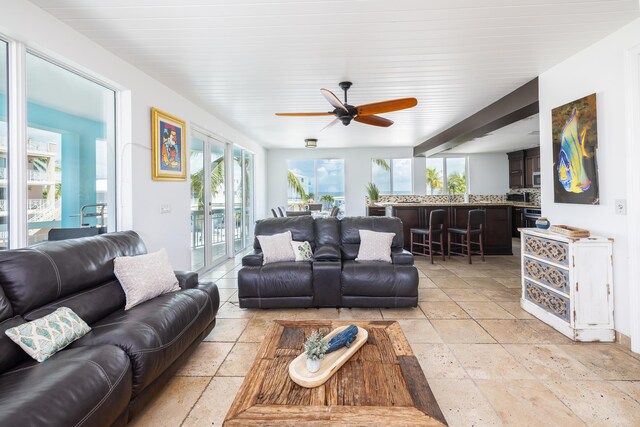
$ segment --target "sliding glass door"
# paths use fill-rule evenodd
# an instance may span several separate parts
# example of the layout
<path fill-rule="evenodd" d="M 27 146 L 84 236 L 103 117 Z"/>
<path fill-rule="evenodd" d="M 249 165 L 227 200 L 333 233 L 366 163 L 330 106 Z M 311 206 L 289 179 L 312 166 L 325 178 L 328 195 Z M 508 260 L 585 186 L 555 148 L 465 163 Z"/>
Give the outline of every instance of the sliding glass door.
<path fill-rule="evenodd" d="M 192 270 L 197 271 L 209 268 L 227 256 L 226 222 L 225 177 L 225 152 L 226 144 L 220 142 L 197 131 L 192 131 L 190 155 L 191 207 L 191 250 Z"/>
<path fill-rule="evenodd" d="M 234 146 L 233 157 L 234 155 L 234 168 L 233 172 L 234 180 L 234 215 L 235 219 L 234 228 L 234 252 L 239 252 L 251 244 L 253 236 L 253 177 L 254 155 L 238 146 Z"/>

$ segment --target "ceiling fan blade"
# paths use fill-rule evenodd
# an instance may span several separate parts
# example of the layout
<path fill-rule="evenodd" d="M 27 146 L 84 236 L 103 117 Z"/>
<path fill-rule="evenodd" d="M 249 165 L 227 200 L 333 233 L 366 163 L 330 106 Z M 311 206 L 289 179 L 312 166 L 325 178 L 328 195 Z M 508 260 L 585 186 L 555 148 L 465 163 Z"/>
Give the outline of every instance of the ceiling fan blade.
<path fill-rule="evenodd" d="M 371 115 L 366 116 L 355 116 L 354 120 L 365 124 L 377 126 L 382 127 L 388 127 L 395 123 L 391 120 L 379 116 Z"/>
<path fill-rule="evenodd" d="M 336 118 L 320 130 L 320 132 L 321 132 L 333 126 L 340 121 L 338 120 L 340 119 Z"/>
<path fill-rule="evenodd" d="M 398 99 L 379 102 L 361 105 L 356 107 L 357 113 L 360 116 L 366 116 L 390 112 L 401 110 L 413 107 L 417 105 L 417 100 L 414 98 L 401 98 L 403 99 Z"/>
<path fill-rule="evenodd" d="M 326 89 L 322 88 L 320 91 L 328 102 L 335 108 L 339 109 L 343 109 L 343 110 L 348 112 L 348 110 L 335 94 L 334 94 L 330 91 Z"/>
<path fill-rule="evenodd" d="M 313 113 L 275 113 L 275 115 L 280 116 L 288 116 L 292 117 L 305 116 L 331 116 L 334 114 L 331 112 L 319 112 L 315 113 L 311 112 Z"/>

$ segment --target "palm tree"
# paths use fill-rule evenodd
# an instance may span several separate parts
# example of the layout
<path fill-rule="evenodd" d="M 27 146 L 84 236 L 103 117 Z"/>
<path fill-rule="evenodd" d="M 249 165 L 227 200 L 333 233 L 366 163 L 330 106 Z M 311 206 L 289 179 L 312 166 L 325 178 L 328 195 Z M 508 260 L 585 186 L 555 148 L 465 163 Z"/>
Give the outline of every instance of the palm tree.
<path fill-rule="evenodd" d="M 222 156 L 211 162 L 210 185 L 213 198 L 218 194 L 220 190 L 224 185 L 224 157 Z M 198 200 L 198 210 L 204 210 L 204 182 L 203 180 L 204 170 L 203 169 L 191 174 L 191 189 L 192 197 L 195 196 Z"/>
<path fill-rule="evenodd" d="M 390 171 L 390 166 L 388 162 L 384 159 L 372 159 L 372 163 L 380 167 L 386 171 Z"/>
<path fill-rule="evenodd" d="M 449 194 L 464 194 L 466 191 L 466 177 L 464 173 L 457 172 L 448 176 L 447 181 L 447 189 Z"/>
<path fill-rule="evenodd" d="M 426 168 L 426 182 L 429 187 L 431 194 L 434 194 L 434 190 L 443 188 L 442 171 L 435 168 Z"/>
<path fill-rule="evenodd" d="M 326 195 L 321 196 L 319 200 L 324 204 L 322 205 L 327 205 L 327 207 L 331 207 L 335 201 L 335 198 L 332 196 L 328 194 L 324 194 Z"/>
<path fill-rule="evenodd" d="M 307 200 L 308 198 L 306 192 L 302 183 L 292 170 L 288 170 L 287 178 L 289 187 L 295 192 L 295 194 L 299 196 L 301 200 Z"/>

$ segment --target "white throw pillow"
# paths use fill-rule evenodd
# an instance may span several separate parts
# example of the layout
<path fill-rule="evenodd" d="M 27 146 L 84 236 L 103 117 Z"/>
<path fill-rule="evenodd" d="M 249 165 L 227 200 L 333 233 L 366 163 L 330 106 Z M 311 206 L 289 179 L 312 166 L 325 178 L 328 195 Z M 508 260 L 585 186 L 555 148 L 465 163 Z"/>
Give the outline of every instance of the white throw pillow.
<path fill-rule="evenodd" d="M 291 241 L 291 245 L 293 249 L 295 257 L 295 261 L 311 261 L 313 257 L 313 253 L 312 248 L 309 242 L 307 241 L 302 242 L 298 241 Z"/>
<path fill-rule="evenodd" d="M 396 233 L 377 232 L 366 230 L 359 230 L 360 238 L 360 245 L 356 261 L 382 261 L 391 263 L 391 245 Z"/>
<path fill-rule="evenodd" d="M 149 300 L 162 294 L 179 290 L 178 281 L 171 267 L 168 256 L 164 248 L 158 251 L 150 254 L 128 257 L 116 257 L 114 260 L 114 273 L 121 285 L 125 293 L 126 299 L 125 311 L 145 301 Z"/>
<path fill-rule="evenodd" d="M 295 261 L 295 256 L 291 245 L 292 237 L 290 230 L 285 232 L 268 236 L 262 235 L 256 236 L 259 242 L 263 253 L 263 265 L 271 263 L 286 261 Z"/>

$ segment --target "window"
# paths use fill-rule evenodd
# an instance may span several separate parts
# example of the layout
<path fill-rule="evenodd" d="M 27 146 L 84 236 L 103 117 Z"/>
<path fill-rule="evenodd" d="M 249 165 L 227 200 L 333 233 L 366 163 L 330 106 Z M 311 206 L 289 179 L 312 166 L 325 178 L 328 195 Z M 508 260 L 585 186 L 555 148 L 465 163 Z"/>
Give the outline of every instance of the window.
<path fill-rule="evenodd" d="M 372 182 L 378 187 L 380 194 L 403 195 L 407 195 L 412 194 L 412 159 L 372 159 Z"/>
<path fill-rule="evenodd" d="M 426 158 L 426 190 L 427 195 L 451 194 L 465 194 L 467 191 L 466 157 L 446 157 L 442 158 Z"/>
<path fill-rule="evenodd" d="M 288 160 L 287 180 L 288 184 L 288 205 L 292 207 L 302 207 L 309 203 L 323 203 L 323 209 L 327 210 L 336 205 L 344 214 L 344 159 L 318 159 L 316 160 Z"/>
<path fill-rule="evenodd" d="M 7 120 L 7 105 L 8 101 L 7 96 L 7 43 L 0 41 L 0 250 L 7 249 L 9 244 L 8 240 L 9 236 L 8 231 L 8 180 L 7 165 L 8 143 Z"/>
<path fill-rule="evenodd" d="M 115 92 L 96 83 L 28 52 L 26 60 L 27 122 L 26 158 L 27 172 L 26 177 L 27 199 L 28 245 L 47 240 L 48 231 L 55 228 L 104 227 L 113 232 L 115 227 Z"/>

